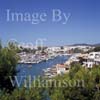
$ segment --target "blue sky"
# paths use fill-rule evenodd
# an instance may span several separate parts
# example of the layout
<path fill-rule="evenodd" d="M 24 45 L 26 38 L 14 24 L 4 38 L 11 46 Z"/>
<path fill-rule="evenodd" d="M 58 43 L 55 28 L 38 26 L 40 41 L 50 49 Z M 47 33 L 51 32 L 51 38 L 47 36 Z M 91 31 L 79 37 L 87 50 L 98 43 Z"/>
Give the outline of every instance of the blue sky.
<path fill-rule="evenodd" d="M 16 39 L 19 43 L 22 42 L 26 42 L 24 43 L 30 42 L 35 43 L 36 39 L 42 38 L 43 39 L 47 39 L 47 42 L 46 40 L 45 45 L 63 45 L 79 43 L 92 43 L 90 44 L 100 43 L 100 27 L 99 29 L 100 23 L 100 0 L 0 0 L 0 38 L 4 44 L 5 43 L 11 39 Z M 19 23 L 21 22 L 7 22 L 6 19 L 6 9 L 9 9 L 14 12 L 23 12 L 21 13 L 27 12 L 31 13 L 36 12 L 40 13 L 42 12 L 46 12 L 48 15 L 48 19 L 45 23 L 41 23 L 36 25 L 32 25 L 31 23 L 27 22 Z M 51 18 L 51 11 L 54 9 L 60 9 L 62 12 L 71 13 L 71 15 L 69 19 L 68 20 L 67 24 L 64 25 L 59 22 L 57 23 L 52 23 L 50 22 Z"/>

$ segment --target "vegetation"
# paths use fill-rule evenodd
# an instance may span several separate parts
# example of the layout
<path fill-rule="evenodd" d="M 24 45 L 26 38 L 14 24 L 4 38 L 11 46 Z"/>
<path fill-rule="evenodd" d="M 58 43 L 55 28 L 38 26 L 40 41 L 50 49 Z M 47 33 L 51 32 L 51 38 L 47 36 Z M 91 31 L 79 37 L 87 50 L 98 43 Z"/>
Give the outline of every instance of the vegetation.
<path fill-rule="evenodd" d="M 71 52 L 76 53 L 83 53 L 84 51 L 82 49 L 76 48 L 71 50 L 73 51 Z"/>
<path fill-rule="evenodd" d="M 8 92 L 12 91 L 14 88 L 15 87 L 12 87 L 9 77 L 10 76 L 14 77 L 12 76 L 16 75 L 16 66 L 18 59 L 18 57 L 17 57 L 15 49 L 13 49 L 11 45 L 8 47 L 4 47 L 3 49 L 1 43 L 0 45 L 0 89 L 3 90 L 7 91 Z"/>
<path fill-rule="evenodd" d="M 64 75 L 60 75 L 52 79 L 52 85 L 47 87 L 43 87 L 43 83 L 41 80 L 41 87 L 38 87 L 38 85 L 35 87 L 30 88 L 28 89 L 23 87 L 21 88 L 16 88 L 12 93 L 12 94 L 5 93 L 1 93 L 1 98 L 0 100 L 50 100 L 48 99 L 53 100 L 99 100 L 100 96 L 100 66 L 95 66 L 94 68 L 90 69 L 81 68 L 83 67 L 77 63 L 76 65 L 72 66 L 69 72 L 70 73 L 68 73 Z"/>
<path fill-rule="evenodd" d="M 27 88 L 23 86 L 24 87 L 19 88 L 17 87 L 13 87 L 9 79 L 9 75 L 10 76 L 14 77 L 12 76 L 16 75 L 16 66 L 18 58 L 16 55 L 16 51 L 17 52 L 11 44 L 8 49 L 8 47 L 6 47 L 2 48 L 2 45 L 0 45 L 0 100 L 100 100 L 100 66 L 95 66 L 91 69 L 87 69 L 83 67 L 79 64 L 72 64 L 70 69 L 69 72 L 69 73 L 62 75 L 58 75 L 57 77 L 50 79 L 44 79 L 40 78 L 40 83 L 37 82 L 39 81 L 36 81 L 36 86 L 32 86 L 31 88 Z M 47 86 L 45 82 L 47 82 L 48 81 L 52 82 L 49 85 L 51 86 Z M 33 81 L 32 85 L 34 83 Z M 39 84 L 39 86 L 37 85 Z M 14 81 L 14 78 L 13 79 Z"/>
<path fill-rule="evenodd" d="M 94 50 L 95 52 L 99 52 L 100 51 L 100 47 L 98 46 L 99 47 L 95 47 Z"/>
<path fill-rule="evenodd" d="M 100 52 L 100 46 L 99 46 L 95 47 L 95 48 L 88 51 L 87 53 L 94 52 Z"/>

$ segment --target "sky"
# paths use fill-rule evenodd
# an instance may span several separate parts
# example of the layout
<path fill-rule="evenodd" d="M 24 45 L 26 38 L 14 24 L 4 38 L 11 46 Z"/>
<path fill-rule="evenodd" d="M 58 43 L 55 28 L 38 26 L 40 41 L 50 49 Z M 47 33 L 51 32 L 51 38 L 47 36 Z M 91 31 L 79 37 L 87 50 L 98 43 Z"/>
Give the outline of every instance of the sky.
<path fill-rule="evenodd" d="M 100 0 L 0 0 L 0 38 L 5 45 L 10 39 L 14 39 L 19 43 L 31 43 L 35 44 L 36 40 L 39 39 L 44 39 L 47 40 L 43 43 L 46 45 L 54 46 L 57 45 L 64 45 L 82 43 L 87 43 L 91 44 L 100 43 L 100 27 L 99 29 L 100 23 Z M 7 9 L 9 9 L 11 13 L 18 12 L 23 13 L 23 14 L 27 12 L 31 14 L 30 15 L 33 13 L 38 13 L 39 15 L 44 12 L 47 14 L 47 18 L 46 22 L 41 22 L 38 24 L 31 24 L 31 22 L 29 22 L 11 21 L 7 22 Z M 58 22 L 52 22 L 52 11 L 54 10 L 58 10 L 58 8 L 61 12 L 62 20 Z M 69 12 L 70 13 L 70 17 L 68 19 L 66 24 L 62 24 L 62 21 L 64 21 L 64 18 L 63 13 L 64 13 L 68 16 Z"/>

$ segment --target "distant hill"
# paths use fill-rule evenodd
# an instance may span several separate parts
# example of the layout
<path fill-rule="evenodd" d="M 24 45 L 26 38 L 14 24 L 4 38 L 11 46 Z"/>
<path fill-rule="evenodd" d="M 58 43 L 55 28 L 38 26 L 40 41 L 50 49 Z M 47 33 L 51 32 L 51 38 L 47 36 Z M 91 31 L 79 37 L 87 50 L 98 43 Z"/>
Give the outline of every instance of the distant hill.
<path fill-rule="evenodd" d="M 100 43 L 96 44 L 92 45 L 96 47 L 100 46 Z"/>
<path fill-rule="evenodd" d="M 100 43 L 96 44 L 89 44 L 84 43 L 80 44 L 73 44 L 69 46 L 92 46 L 96 47 L 100 46 Z"/>
<path fill-rule="evenodd" d="M 93 46 L 91 44 L 87 44 L 83 43 L 84 44 L 74 44 L 71 46 Z"/>

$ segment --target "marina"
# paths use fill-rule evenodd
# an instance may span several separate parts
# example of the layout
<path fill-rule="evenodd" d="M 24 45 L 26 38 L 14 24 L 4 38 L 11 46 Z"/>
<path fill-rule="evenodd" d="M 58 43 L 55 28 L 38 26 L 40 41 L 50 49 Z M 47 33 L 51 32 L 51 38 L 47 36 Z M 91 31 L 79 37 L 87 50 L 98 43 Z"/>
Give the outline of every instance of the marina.
<path fill-rule="evenodd" d="M 27 63 L 28 64 L 22 63 L 18 64 L 17 67 L 17 72 L 18 70 L 17 76 L 28 76 L 29 75 L 34 76 L 43 75 L 43 71 L 44 71 L 46 72 L 48 67 L 48 71 L 50 71 L 52 66 L 52 68 L 55 66 L 53 65 L 60 64 L 61 64 L 65 62 L 69 59 L 69 56 L 61 55 L 63 56 L 58 56 L 53 59 L 48 59 L 50 60 L 39 62 L 41 63 L 37 63 L 31 64 L 33 63 L 29 64 Z M 54 69 L 52 69 L 53 70 L 54 72 Z"/>

